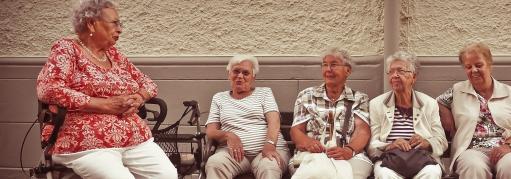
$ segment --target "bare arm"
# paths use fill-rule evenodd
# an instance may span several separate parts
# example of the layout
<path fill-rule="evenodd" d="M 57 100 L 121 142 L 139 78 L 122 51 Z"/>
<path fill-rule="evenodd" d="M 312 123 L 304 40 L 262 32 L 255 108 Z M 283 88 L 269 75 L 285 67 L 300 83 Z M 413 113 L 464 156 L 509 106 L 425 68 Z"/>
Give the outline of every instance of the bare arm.
<path fill-rule="evenodd" d="M 209 140 L 214 140 L 219 143 L 223 144 L 226 143 L 227 139 L 228 139 L 229 135 L 233 134 L 233 133 L 220 130 L 220 123 L 211 123 L 206 125 L 206 134 Z"/>
<path fill-rule="evenodd" d="M 313 139 L 306 135 L 306 122 L 293 126 L 290 130 L 290 134 L 292 141 L 296 144 L 296 148 L 301 151 L 307 151 L 315 153 L 317 153 L 325 151 L 325 149 L 319 141 Z"/>
<path fill-rule="evenodd" d="M 244 152 L 242 144 L 240 138 L 235 134 L 231 132 L 220 130 L 221 124 L 217 122 L 213 123 L 211 123 L 207 124 L 206 131 L 207 136 L 210 140 L 214 140 L 220 143 L 226 143 L 229 150 L 230 155 L 237 161 L 240 162 L 244 157 Z"/>
<path fill-rule="evenodd" d="M 271 160 L 275 159 L 277 161 L 278 165 L 280 165 L 285 162 L 283 162 L 280 157 L 280 154 L 276 152 L 276 146 L 280 129 L 280 116 L 278 112 L 274 111 L 265 114 L 266 119 L 268 124 L 267 133 L 267 140 L 271 140 L 274 144 L 268 143 L 270 142 L 265 142 L 262 152 L 263 156 L 268 158 Z"/>
<path fill-rule="evenodd" d="M 276 143 L 278 139 L 278 134 L 280 130 L 280 117 L 278 112 L 274 111 L 273 111 L 265 114 L 266 119 L 268 124 L 267 137 L 270 140 Z"/>
<path fill-rule="evenodd" d="M 447 132 L 449 136 L 445 136 L 448 138 L 452 138 L 454 135 L 456 131 L 455 122 L 454 123 L 454 118 L 450 109 L 446 107 L 443 104 L 439 103 L 438 102 L 440 118 L 443 129 Z"/>
<path fill-rule="evenodd" d="M 370 139 L 371 133 L 369 125 L 365 122 L 359 117 L 355 115 L 355 128 L 352 137 L 348 146 L 352 147 L 355 151 L 357 153 L 363 151 L 365 147 L 368 143 Z"/>

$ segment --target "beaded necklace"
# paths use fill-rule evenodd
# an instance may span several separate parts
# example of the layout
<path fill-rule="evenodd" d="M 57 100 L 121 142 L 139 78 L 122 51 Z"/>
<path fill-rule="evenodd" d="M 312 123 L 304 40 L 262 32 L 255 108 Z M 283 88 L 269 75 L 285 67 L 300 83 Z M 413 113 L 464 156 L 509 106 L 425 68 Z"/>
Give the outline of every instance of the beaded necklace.
<path fill-rule="evenodd" d="M 92 51 L 86 46 L 85 46 L 83 42 L 79 39 L 78 40 L 78 41 L 83 48 L 87 51 L 87 53 L 91 55 L 92 57 L 101 62 L 106 62 L 107 60 L 106 53 L 105 56 L 102 58 L 97 57 L 94 53 L 93 55 Z"/>

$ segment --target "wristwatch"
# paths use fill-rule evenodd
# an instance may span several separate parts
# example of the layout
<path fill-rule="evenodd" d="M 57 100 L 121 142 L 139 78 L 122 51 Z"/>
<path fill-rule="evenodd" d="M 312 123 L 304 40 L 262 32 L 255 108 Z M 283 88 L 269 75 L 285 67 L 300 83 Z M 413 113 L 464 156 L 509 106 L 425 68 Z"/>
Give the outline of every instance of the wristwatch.
<path fill-rule="evenodd" d="M 350 147 L 352 146 L 346 145 L 345 147 L 350 149 L 352 152 L 352 156 L 353 158 L 356 154 L 356 150 L 355 152 L 354 148 Z"/>
<path fill-rule="evenodd" d="M 266 142 L 275 146 L 276 145 L 275 142 L 270 139 L 266 139 L 268 140 Z"/>

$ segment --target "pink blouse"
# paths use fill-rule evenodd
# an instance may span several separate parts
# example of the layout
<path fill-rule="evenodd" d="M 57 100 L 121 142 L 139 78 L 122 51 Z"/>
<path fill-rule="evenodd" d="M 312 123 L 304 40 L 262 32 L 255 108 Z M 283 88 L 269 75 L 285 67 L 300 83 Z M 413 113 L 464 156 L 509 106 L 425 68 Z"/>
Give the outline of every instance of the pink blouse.
<path fill-rule="evenodd" d="M 90 102 L 91 97 L 106 98 L 113 96 L 133 94 L 140 90 L 148 91 L 152 98 L 157 95 L 157 86 L 149 77 L 145 75 L 114 47 L 109 48 L 106 53 L 112 63 L 112 67 L 108 69 L 99 66 L 93 63 L 72 37 L 66 37 L 54 43 L 47 61 L 38 76 L 37 83 L 37 93 L 39 100 L 64 107 L 68 109 L 63 126 L 62 126 L 52 152 L 57 154 L 66 153 L 73 153 L 92 149 L 105 148 L 119 148 L 137 145 L 149 139 L 152 135 L 149 126 L 136 114 L 118 115 L 84 112 L 80 111 L 84 105 Z M 48 139 L 53 127 L 52 125 L 45 125 L 42 132 L 42 139 Z"/>

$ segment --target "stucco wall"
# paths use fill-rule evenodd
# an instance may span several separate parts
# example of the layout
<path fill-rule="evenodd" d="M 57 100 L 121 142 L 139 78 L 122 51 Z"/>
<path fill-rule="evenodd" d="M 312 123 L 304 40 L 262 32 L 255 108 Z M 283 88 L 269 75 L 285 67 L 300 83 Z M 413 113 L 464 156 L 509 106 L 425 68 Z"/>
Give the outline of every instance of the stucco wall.
<path fill-rule="evenodd" d="M 340 44 L 356 55 L 368 55 L 381 54 L 383 50 L 383 1 L 367 0 L 354 1 L 348 0 L 324 0 L 320 1 L 298 0 L 273 1 L 267 0 L 153 0 L 118 1 L 121 18 L 124 22 L 125 28 L 118 45 L 125 54 L 138 56 L 153 55 L 230 55 L 234 53 L 246 53 L 277 56 L 284 55 L 315 55 L 327 46 Z M 8 0 L 0 2 L 0 39 L 5 39 L 0 42 L 0 56 L 46 56 L 51 43 L 60 37 L 70 33 L 69 11 L 73 3 L 69 1 L 53 0 L 49 1 L 27 0 L 21 1 Z"/>
<path fill-rule="evenodd" d="M 316 55 L 327 45 L 342 45 L 356 55 L 381 55 L 383 51 L 383 0 L 326 0 L 322 1 L 296 0 L 275 1 L 269 0 L 218 0 L 214 1 L 198 0 L 119 0 L 118 5 L 125 28 L 118 45 L 127 55 L 141 56 L 180 55 L 230 55 L 234 53 L 248 53 L 273 56 L 290 55 Z M 461 46 L 472 41 L 482 41 L 489 44 L 495 55 L 511 55 L 511 26 L 508 21 L 511 17 L 511 0 L 494 0 L 490 1 L 478 0 L 401 0 L 401 48 L 410 50 L 424 56 L 455 55 Z M 51 43 L 58 38 L 71 33 L 69 14 L 73 1 L 4 0 L 0 2 L 0 56 L 46 56 Z"/>
<path fill-rule="evenodd" d="M 487 43 L 492 50 L 493 55 L 507 55 L 511 54 L 511 0 L 406 0 L 402 0 L 402 8 L 401 47 L 406 48 L 420 55 L 456 55 L 460 48 L 467 43 L 475 41 L 481 41 Z"/>

